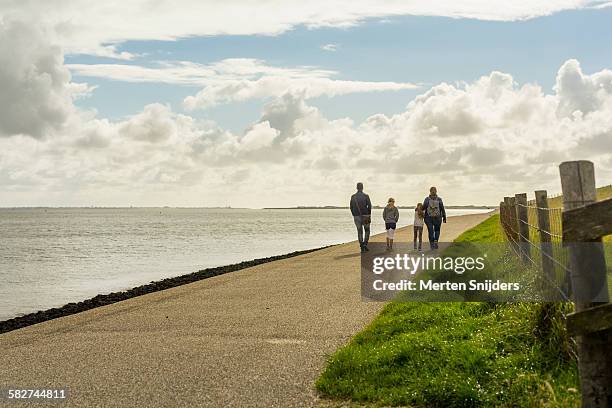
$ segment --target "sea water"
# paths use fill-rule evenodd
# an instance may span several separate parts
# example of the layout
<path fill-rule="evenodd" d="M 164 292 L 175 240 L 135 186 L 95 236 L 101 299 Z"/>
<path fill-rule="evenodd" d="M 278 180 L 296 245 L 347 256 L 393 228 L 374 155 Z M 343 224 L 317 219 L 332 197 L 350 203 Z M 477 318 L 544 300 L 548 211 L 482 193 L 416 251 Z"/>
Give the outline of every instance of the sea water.
<path fill-rule="evenodd" d="M 0 321 L 24 314 L 86 299 L 97 295 L 126 289 L 168 277 L 173 277 L 212 267 L 356 240 L 356 232 L 352 217 L 347 209 L 213 209 L 177 208 L 65 209 L 37 208 L 33 209 L 0 209 Z M 374 215 L 371 233 L 378 233 L 384 230 L 383 217 Z M 410 214 L 400 218 L 400 226 L 410 224 L 413 217 L 412 210 L 400 210 L 401 214 Z M 481 212 L 482 210 L 448 210 L 448 216 Z"/>

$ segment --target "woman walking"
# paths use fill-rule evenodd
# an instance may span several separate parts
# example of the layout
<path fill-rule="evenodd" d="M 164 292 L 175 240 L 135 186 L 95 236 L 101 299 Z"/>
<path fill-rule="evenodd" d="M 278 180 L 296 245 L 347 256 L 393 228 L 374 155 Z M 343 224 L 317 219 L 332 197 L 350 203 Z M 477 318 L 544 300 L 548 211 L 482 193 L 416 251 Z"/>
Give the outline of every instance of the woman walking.
<path fill-rule="evenodd" d="M 413 221 L 414 233 L 414 249 L 420 251 L 422 250 L 422 238 L 424 222 L 424 212 L 422 203 L 417 203 L 415 210 L 414 223 Z M 417 246 L 417 237 L 418 239 L 418 249 Z"/>
<path fill-rule="evenodd" d="M 442 199 L 437 194 L 437 187 L 431 187 L 429 196 L 425 198 L 423 205 L 423 209 L 425 213 L 424 221 L 428 229 L 428 236 L 431 249 L 437 249 L 440 235 L 441 226 L 442 222 L 446 223 L 446 213 Z"/>
<path fill-rule="evenodd" d="M 385 224 L 385 228 L 387 232 L 386 243 L 387 241 L 387 250 L 391 250 L 393 246 L 394 235 L 397 223 L 399 219 L 399 211 L 397 207 L 395 207 L 395 202 L 394 198 L 389 198 L 387 206 L 383 209 L 383 217 Z"/>

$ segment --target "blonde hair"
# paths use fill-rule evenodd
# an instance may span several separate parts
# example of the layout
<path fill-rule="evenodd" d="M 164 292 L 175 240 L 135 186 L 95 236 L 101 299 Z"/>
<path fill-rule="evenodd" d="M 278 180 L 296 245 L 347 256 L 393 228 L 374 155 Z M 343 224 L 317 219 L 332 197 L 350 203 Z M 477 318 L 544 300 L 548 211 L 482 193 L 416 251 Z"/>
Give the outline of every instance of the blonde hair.
<path fill-rule="evenodd" d="M 393 197 L 391 197 L 388 199 L 388 203 L 393 202 L 394 204 L 395 200 Z"/>
<path fill-rule="evenodd" d="M 419 217 L 420 218 L 424 218 L 424 215 L 423 204 L 419 202 L 419 204 L 418 202 L 415 208 L 415 211 Z"/>

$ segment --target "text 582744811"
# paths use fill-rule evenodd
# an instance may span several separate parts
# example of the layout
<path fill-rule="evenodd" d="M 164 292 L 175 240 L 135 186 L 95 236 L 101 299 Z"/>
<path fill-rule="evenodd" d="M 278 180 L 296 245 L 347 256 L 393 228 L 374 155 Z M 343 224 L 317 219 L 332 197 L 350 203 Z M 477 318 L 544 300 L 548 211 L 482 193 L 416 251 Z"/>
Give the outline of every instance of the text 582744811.
<path fill-rule="evenodd" d="M 12 401 L 35 400 L 47 401 L 52 400 L 64 400 L 68 398 L 68 392 L 66 388 L 22 388 L 17 387 L 13 388 L 2 389 L 0 393 L 0 401 Z"/>

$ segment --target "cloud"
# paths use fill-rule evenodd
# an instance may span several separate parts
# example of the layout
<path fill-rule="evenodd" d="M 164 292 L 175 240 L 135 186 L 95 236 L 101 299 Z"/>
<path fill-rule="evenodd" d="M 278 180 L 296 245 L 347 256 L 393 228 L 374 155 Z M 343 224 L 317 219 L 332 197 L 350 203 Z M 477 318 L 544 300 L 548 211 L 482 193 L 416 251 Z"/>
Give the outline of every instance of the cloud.
<path fill-rule="evenodd" d="M 555 89 L 559 97 L 559 103 L 558 112 L 560 116 L 568 117 L 577 112 L 581 114 L 586 114 L 594 111 L 600 108 L 609 98 L 612 93 L 612 70 L 604 70 L 592 75 L 584 75 L 577 60 L 572 59 L 565 62 L 558 72 Z"/>
<path fill-rule="evenodd" d="M 396 91 L 419 88 L 413 83 L 353 81 L 332 79 L 339 74 L 335 71 L 306 66 L 292 67 L 272 67 L 261 60 L 244 58 L 224 59 L 208 65 L 185 62 L 160 62 L 156 67 L 145 67 L 136 65 L 114 64 L 73 64 L 67 65 L 73 73 L 82 76 L 107 78 L 120 81 L 162 83 L 193 86 L 198 85 L 205 87 L 195 95 L 186 97 L 183 104 L 188 110 L 203 109 L 222 104 L 245 101 L 251 99 L 264 99 L 290 93 L 303 95 L 307 99 L 322 96 L 333 96 L 364 92 Z"/>
<path fill-rule="evenodd" d="M 240 141 L 241 149 L 248 152 L 263 149 L 271 146 L 280 133 L 278 130 L 271 127 L 269 121 L 266 121 L 255 124 L 251 129 L 250 128 Z"/>
<path fill-rule="evenodd" d="M 333 52 L 337 51 L 338 47 L 338 44 L 330 43 L 323 45 L 320 48 L 325 51 Z"/>
<path fill-rule="evenodd" d="M 338 80 L 317 77 L 307 78 L 294 78 L 278 76 L 267 76 L 254 80 L 234 80 L 224 81 L 218 84 L 207 86 L 195 95 L 184 98 L 184 105 L 187 110 L 203 109 L 222 104 L 245 101 L 251 99 L 261 99 L 288 94 L 300 95 L 306 99 L 324 96 L 332 97 L 354 93 L 379 92 L 386 91 L 396 91 L 419 88 L 411 83 L 357 81 Z"/>
<path fill-rule="evenodd" d="M 444 0 L 433 2 L 425 0 L 402 2 L 391 0 L 335 1 L 331 4 L 321 1 L 277 1 L 259 2 L 247 0 L 228 2 L 220 2 L 213 0 L 183 0 L 179 2 L 167 0 L 144 0 L 91 2 L 87 0 L 49 0 L 44 2 L 29 0 L 6 0 L 0 3 L 0 17 L 9 16 L 20 19 L 29 19 L 52 29 L 53 40 L 63 47 L 67 53 L 82 53 L 122 59 L 131 59 L 135 55 L 119 50 L 118 45 L 129 40 L 170 40 L 198 36 L 227 35 L 278 35 L 300 26 L 313 27 L 346 27 L 355 25 L 370 17 L 380 19 L 405 15 L 437 16 L 502 21 L 529 19 L 565 10 L 602 6 L 601 0 L 540 0 L 516 2 L 510 6 L 505 2 L 483 0 L 465 1 Z"/>
<path fill-rule="evenodd" d="M 118 132 L 120 136 L 150 143 L 157 143 L 164 142 L 172 138 L 177 136 L 177 123 L 168 106 L 156 103 L 145 106 L 144 110 L 121 124 L 118 128 Z"/>
<path fill-rule="evenodd" d="M 24 134 L 37 138 L 42 138 L 63 127 L 74 110 L 72 103 L 73 97 L 90 91 L 86 85 L 72 84 L 70 73 L 63 63 L 63 54 L 59 47 L 53 46 L 46 40 L 44 32 L 20 22 L 0 21 L 0 107 L 0 136 L 8 136 Z"/>
<path fill-rule="evenodd" d="M 207 64 L 200 64 L 187 61 L 158 61 L 147 67 L 134 64 L 68 64 L 67 67 L 76 75 L 130 82 L 161 83 L 192 86 L 216 84 L 221 81 L 227 81 L 247 79 L 257 79 L 265 76 L 276 77 L 283 77 L 296 79 L 319 78 L 325 78 L 339 74 L 335 71 L 325 70 L 308 66 L 300 66 L 291 68 L 285 67 L 276 67 L 268 65 L 263 60 L 248 58 L 230 58 Z"/>
<path fill-rule="evenodd" d="M 309 106 L 305 103 L 304 98 L 290 93 L 288 93 L 268 103 L 264 108 L 262 113 L 261 120 L 270 123 L 271 126 L 279 131 L 279 140 L 284 140 L 295 136 L 308 129 L 319 129 L 324 128 L 327 122 L 322 116 L 317 108 Z"/>
<path fill-rule="evenodd" d="M 414 124 L 413 128 L 418 131 L 429 133 L 435 136 L 469 135 L 480 131 L 484 126 L 478 114 L 478 103 L 476 95 L 446 84 L 442 84 L 433 88 L 413 101 L 409 107 L 410 114 L 410 121 Z"/>
<path fill-rule="evenodd" d="M 414 202 L 430 184 L 436 184 L 450 203 L 498 203 L 502 188 L 510 192 L 542 188 L 558 191 L 557 163 L 561 160 L 587 158 L 596 162 L 599 182 L 606 183 L 612 180 L 612 158 L 608 148 L 612 133 L 612 94 L 607 70 L 586 74 L 573 59 L 560 66 L 553 93 L 546 93 L 538 84 L 518 84 L 510 74 L 494 71 L 470 83 L 437 84 L 413 99 L 401 113 L 393 115 L 376 114 L 358 124 L 347 118 L 332 120 L 307 102 L 311 95 L 342 91 L 340 83 L 321 87 L 319 80 L 330 81 L 331 73 L 313 68 L 278 68 L 256 60 L 225 60 L 196 69 L 208 69 L 223 81 L 256 82 L 266 77 L 283 79 L 282 86 L 260 89 L 256 95 L 269 98 L 262 110 L 260 118 L 241 132 L 230 132 L 209 121 L 178 113 L 162 103 L 148 104 L 136 115 L 113 121 L 76 108 L 72 103 L 77 88 L 86 93 L 88 88 L 72 84 L 60 50 L 52 47 L 45 36 L 18 25 L 3 26 L 2 42 L 4 63 L 0 68 L 2 81 L 10 85 L 10 79 L 21 85 L 22 93 L 9 89 L 11 97 L 24 110 L 13 110 L 19 119 L 2 116 L 0 146 L 0 200 L 6 205 L 227 205 L 262 206 L 313 203 L 342 204 L 357 179 L 365 181 L 374 200 L 393 194 L 401 202 Z M 205 94 L 214 101 L 244 99 L 239 87 L 227 96 Z M 19 47 L 7 47 L 14 35 L 28 40 Z M 46 116 L 45 107 L 50 105 L 60 113 Z"/>

